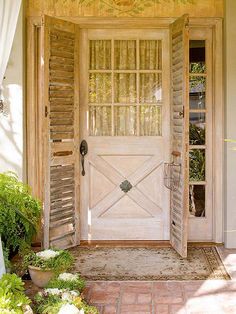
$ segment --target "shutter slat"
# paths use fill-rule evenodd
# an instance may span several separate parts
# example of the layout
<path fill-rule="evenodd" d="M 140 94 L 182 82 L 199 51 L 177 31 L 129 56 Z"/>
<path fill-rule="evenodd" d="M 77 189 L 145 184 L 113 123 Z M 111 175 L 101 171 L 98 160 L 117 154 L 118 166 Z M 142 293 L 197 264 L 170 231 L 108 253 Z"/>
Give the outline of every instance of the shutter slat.
<path fill-rule="evenodd" d="M 171 42 L 172 58 L 171 62 L 172 74 L 172 104 L 171 109 L 172 113 L 172 117 L 171 121 L 172 125 L 172 152 L 177 151 L 181 153 L 180 157 L 173 157 L 175 162 L 181 164 L 181 168 L 180 183 L 176 190 L 171 192 L 171 213 L 170 217 L 171 221 L 170 226 L 170 236 L 172 245 L 181 256 L 186 257 L 187 255 L 187 232 L 188 210 L 188 152 L 188 119 L 189 115 L 188 92 L 188 86 L 189 82 L 188 77 L 189 49 L 188 26 L 188 16 L 186 15 L 181 18 L 176 20 L 171 27 Z M 173 174 L 177 179 L 178 173 L 174 172 Z M 184 110 L 184 119 L 182 114 Z"/>
<path fill-rule="evenodd" d="M 45 40 L 45 67 L 48 66 L 48 76 L 47 97 L 46 102 L 48 106 L 47 126 L 48 130 L 48 156 L 49 165 L 48 180 L 45 193 L 47 196 L 45 214 L 45 232 L 44 243 L 45 247 L 52 247 L 64 248 L 73 246 L 78 244 L 79 234 L 78 225 L 78 196 L 79 194 L 77 190 L 79 186 L 77 172 L 78 163 L 76 161 L 75 148 L 79 145 L 78 132 L 75 132 L 75 115 L 78 116 L 78 94 L 75 83 L 77 79 L 74 74 L 78 75 L 78 31 L 76 26 L 72 23 L 44 16 L 45 31 L 47 37 Z"/>

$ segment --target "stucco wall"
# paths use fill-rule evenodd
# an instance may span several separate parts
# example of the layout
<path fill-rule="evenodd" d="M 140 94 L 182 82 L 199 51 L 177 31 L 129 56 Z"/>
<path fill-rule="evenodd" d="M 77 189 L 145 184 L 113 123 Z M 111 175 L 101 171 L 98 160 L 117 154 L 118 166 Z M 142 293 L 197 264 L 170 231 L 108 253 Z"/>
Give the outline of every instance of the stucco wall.
<path fill-rule="evenodd" d="M 44 0 L 27 0 L 26 3 L 27 16 L 38 16 L 44 14 L 56 17 L 64 17 L 64 18 L 81 16 L 113 16 L 117 17 L 128 16 L 153 17 L 178 17 L 186 13 L 189 13 L 191 17 L 223 17 L 223 0 L 146 0 L 86 0 L 82 1 L 78 0 L 52 0 L 48 1 Z"/>
<path fill-rule="evenodd" d="M 235 56 L 236 50 L 236 26 L 235 22 L 236 18 L 236 0 L 226 0 L 225 3 L 225 119 L 226 117 L 225 126 L 225 135 L 226 139 L 232 139 L 236 140 L 236 60 Z M 236 149 L 236 143 L 225 142 L 225 147 L 225 245 L 229 248 L 236 247 Z"/>
<path fill-rule="evenodd" d="M 5 74 L 5 78 L 3 82 L 4 111 L 4 115 L 0 114 L 0 172 L 6 171 L 10 170 L 16 172 L 21 180 L 23 177 L 23 107 L 23 17 L 23 10 L 21 9 L 18 20 L 17 27 L 9 61 Z"/>

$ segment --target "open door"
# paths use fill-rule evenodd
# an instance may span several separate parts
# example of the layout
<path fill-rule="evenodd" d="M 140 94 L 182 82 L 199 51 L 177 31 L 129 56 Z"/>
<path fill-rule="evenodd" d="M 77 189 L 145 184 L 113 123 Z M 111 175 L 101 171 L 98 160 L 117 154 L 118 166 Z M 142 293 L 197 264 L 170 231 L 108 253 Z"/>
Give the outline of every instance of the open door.
<path fill-rule="evenodd" d="M 78 29 L 75 24 L 46 16 L 43 17 L 41 32 L 41 58 L 40 62 L 41 66 L 42 101 L 40 103 L 44 108 L 44 115 L 42 131 L 43 135 L 43 163 L 42 170 L 43 174 L 44 198 L 44 215 L 43 230 L 44 248 L 52 247 L 61 248 L 67 248 L 79 244 L 79 221 L 78 217 L 79 207 L 79 152 L 79 136 L 78 132 L 79 128 L 78 77 Z"/>
<path fill-rule="evenodd" d="M 189 183 L 188 185 L 189 177 L 189 158 L 188 154 L 189 132 L 189 90 L 188 86 L 189 82 L 189 20 L 188 15 L 184 15 L 173 23 L 170 30 L 171 44 L 171 76 L 172 85 L 171 118 L 172 148 L 172 157 L 175 162 L 181 164 L 180 182 L 177 188 L 173 191 L 171 191 L 171 197 L 170 232 L 170 242 L 174 249 L 183 257 L 187 257 L 187 233 L 189 193 L 188 194 Z"/>

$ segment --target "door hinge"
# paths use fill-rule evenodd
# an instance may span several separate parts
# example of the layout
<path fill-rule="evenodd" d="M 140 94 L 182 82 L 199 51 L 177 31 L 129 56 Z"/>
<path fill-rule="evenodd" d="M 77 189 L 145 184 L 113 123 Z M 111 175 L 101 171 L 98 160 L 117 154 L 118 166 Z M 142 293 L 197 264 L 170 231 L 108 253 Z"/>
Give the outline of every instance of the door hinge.
<path fill-rule="evenodd" d="M 49 116 L 48 115 L 48 108 L 49 107 L 45 106 L 45 117 Z"/>

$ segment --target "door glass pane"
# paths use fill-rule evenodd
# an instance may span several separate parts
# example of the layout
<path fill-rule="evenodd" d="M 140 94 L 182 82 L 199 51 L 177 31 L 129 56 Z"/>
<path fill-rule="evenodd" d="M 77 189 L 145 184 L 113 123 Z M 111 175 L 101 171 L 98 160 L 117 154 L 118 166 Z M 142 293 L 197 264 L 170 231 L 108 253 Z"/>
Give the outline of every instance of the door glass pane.
<path fill-rule="evenodd" d="M 159 106 L 155 106 L 149 105 L 151 106 L 145 105 L 147 106 L 144 105 L 140 106 L 140 135 L 143 136 L 160 136 L 161 134 L 161 107 Z"/>
<path fill-rule="evenodd" d="M 90 66 L 90 70 L 107 70 L 111 69 L 111 40 L 90 40 L 90 48 L 89 46 L 90 54 L 90 60 L 89 58 Z"/>
<path fill-rule="evenodd" d="M 114 109 L 114 129 L 115 135 L 120 136 L 127 136 L 136 135 L 136 107 L 134 106 L 115 106 Z"/>
<path fill-rule="evenodd" d="M 206 124 L 205 117 L 205 113 L 195 113 L 191 112 L 190 115 L 190 121 L 189 140 L 189 144 L 192 145 L 204 145 L 205 143 L 205 128 Z"/>
<path fill-rule="evenodd" d="M 155 73 L 142 74 L 144 73 L 140 74 L 140 102 L 143 103 L 155 103 L 162 100 L 162 85 L 161 74 Z"/>
<path fill-rule="evenodd" d="M 111 74 L 107 73 L 91 73 L 89 76 L 89 102 L 92 103 L 111 103 Z"/>
<path fill-rule="evenodd" d="M 90 106 L 89 109 L 89 124 L 90 128 L 89 132 L 91 136 L 107 136 L 111 135 L 111 106 Z"/>
<path fill-rule="evenodd" d="M 205 181 L 205 149 L 191 149 L 189 153 L 190 161 L 189 168 L 190 166 L 189 173 L 189 177 L 190 181 Z"/>
<path fill-rule="evenodd" d="M 206 78 L 204 77 L 197 77 L 191 76 L 190 79 L 190 87 L 189 85 L 190 93 L 190 109 L 205 109 L 205 100 L 206 82 Z"/>
<path fill-rule="evenodd" d="M 115 40 L 114 43 L 114 61 L 115 69 L 118 70 L 132 70 L 136 69 L 136 41 L 134 40 Z"/>
<path fill-rule="evenodd" d="M 190 215 L 196 217 L 205 217 L 205 185 L 190 185 L 189 188 L 189 207 Z"/>
<path fill-rule="evenodd" d="M 139 44 L 140 58 L 140 69 L 143 70 L 161 70 L 162 68 L 162 44 L 161 40 L 140 40 Z"/>
<path fill-rule="evenodd" d="M 137 101 L 136 96 L 136 74 L 132 73 L 117 73 L 115 74 L 115 78 L 114 93 L 115 103 L 133 103 Z"/>
<path fill-rule="evenodd" d="M 204 73 L 206 72 L 205 57 L 205 40 L 190 40 L 190 52 L 189 56 L 190 60 L 190 72 L 193 73 Z"/>

